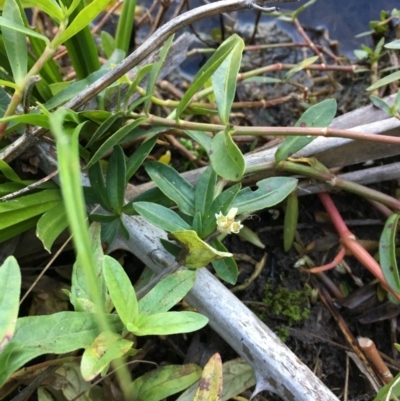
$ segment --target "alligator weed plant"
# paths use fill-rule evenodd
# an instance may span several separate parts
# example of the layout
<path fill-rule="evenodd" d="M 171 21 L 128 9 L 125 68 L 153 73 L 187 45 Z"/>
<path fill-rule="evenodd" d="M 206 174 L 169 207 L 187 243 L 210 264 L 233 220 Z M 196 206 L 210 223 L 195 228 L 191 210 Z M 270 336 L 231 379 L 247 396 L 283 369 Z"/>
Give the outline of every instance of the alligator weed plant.
<path fill-rule="evenodd" d="M 162 366 L 132 378 L 131 365 L 140 363 L 140 337 L 193 332 L 205 326 L 208 318 L 195 312 L 182 310 L 176 306 L 193 286 L 198 268 L 211 264 L 220 278 L 231 285 L 237 281 L 238 271 L 232 251 L 222 243 L 227 235 L 250 236 L 245 221 L 253 213 L 278 204 L 287 198 L 285 249 L 292 245 L 297 219 L 296 178 L 266 173 L 276 166 L 287 173 L 292 171 L 291 156 L 318 136 L 343 136 L 347 138 L 398 142 L 398 138 L 371 135 L 327 128 L 336 114 L 336 102 L 331 99 L 309 106 L 295 127 L 241 127 L 232 125 L 232 113 L 245 41 L 236 34 L 229 36 L 209 57 L 179 100 L 162 100 L 155 85 L 178 41 L 174 41 L 174 31 L 200 18 L 227 11 L 225 2 L 202 6 L 170 21 L 127 57 L 136 1 L 125 0 L 119 20 L 115 37 L 104 31 L 97 35 L 91 34 L 90 25 L 109 5 L 110 0 L 81 1 L 77 0 L 0 0 L 0 116 L 0 197 L 0 241 L 9 245 L 24 232 L 34 228 L 46 251 L 51 252 L 63 231 L 70 230 L 76 258 L 68 286 L 63 289 L 72 306 L 61 306 L 42 315 L 26 316 L 25 293 L 20 304 L 22 276 L 15 256 L 9 256 L 0 267 L 0 375 L 1 397 L 7 396 L 21 384 L 55 368 L 67 387 L 53 382 L 38 389 L 38 399 L 49 399 L 51 391 L 69 391 L 65 399 L 97 398 L 102 386 L 92 382 L 99 376 L 106 381 L 111 373 L 116 378 L 125 399 L 157 401 L 184 390 L 200 379 L 201 369 L 194 364 Z M 145 220 L 168 233 L 168 239 L 160 239 L 159 244 L 175 256 L 177 264 L 166 269 L 167 273 L 152 279 L 147 268 L 135 288 L 120 262 L 105 253 L 121 236 L 130 237 L 125 218 L 138 225 Z M 189 180 L 171 166 L 149 157 L 160 139 L 177 135 L 201 147 L 204 167 L 195 179 Z M 272 134 L 288 136 L 277 151 L 275 162 L 248 165 L 234 138 L 241 135 L 263 136 Z M 39 180 L 26 179 L 10 164 L 27 150 L 33 151 L 32 164 L 49 175 Z M 127 200 L 127 188 L 139 168 L 150 177 L 153 187 Z M 284 66 L 289 70 L 277 84 L 288 83 L 297 72 L 312 67 L 322 68 L 315 56 L 296 65 Z M 242 187 L 243 178 L 261 172 L 265 178 L 254 180 L 256 188 Z M 67 76 L 59 59 L 67 52 L 74 71 Z M 231 0 L 228 10 L 249 8 L 250 1 Z M 43 16 L 30 24 L 23 8 L 35 7 L 34 17 Z M 244 73 L 239 79 L 254 79 L 262 72 L 256 70 Z M 152 62 L 139 63 L 161 46 L 161 50 Z M 309 161 L 296 161 L 296 168 Z M 135 248 L 136 257 L 146 259 Z M 44 359 L 49 353 L 57 357 Z"/>

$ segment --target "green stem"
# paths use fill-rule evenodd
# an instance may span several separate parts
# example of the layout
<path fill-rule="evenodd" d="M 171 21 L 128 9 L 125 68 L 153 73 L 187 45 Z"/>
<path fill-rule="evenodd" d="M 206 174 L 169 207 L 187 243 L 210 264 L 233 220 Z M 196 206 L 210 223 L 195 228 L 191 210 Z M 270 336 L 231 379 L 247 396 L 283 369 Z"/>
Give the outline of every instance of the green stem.
<path fill-rule="evenodd" d="M 14 114 L 18 106 L 21 102 L 28 84 L 33 76 L 38 75 L 43 66 L 48 60 L 52 58 L 56 50 L 51 48 L 52 47 L 47 46 L 42 54 L 21 82 L 18 87 L 15 91 L 5 113 L 3 117 L 8 117 Z M 9 122 L 0 123 L 0 139 L 4 136 L 4 132 L 8 126 Z"/>
<path fill-rule="evenodd" d="M 356 132 L 349 130 L 337 129 L 328 127 L 318 128 L 296 127 L 259 127 L 255 126 L 249 127 L 233 126 L 230 128 L 234 131 L 233 135 L 246 135 L 263 136 L 267 135 L 286 136 L 296 135 L 297 136 L 313 136 L 334 137 L 383 143 L 389 144 L 400 145 L 400 138 L 398 137 L 383 135 L 377 135 L 361 132 Z M 186 121 L 182 121 L 177 122 L 169 118 L 165 118 L 154 116 L 147 116 L 143 114 L 134 113 L 130 113 L 129 117 L 136 118 L 146 118 L 146 122 L 142 125 L 148 124 L 152 126 L 162 126 L 185 130 L 196 130 L 212 132 L 216 133 L 225 130 L 226 125 L 202 123 Z"/>
<path fill-rule="evenodd" d="M 318 170 L 314 168 L 298 163 L 284 161 L 279 163 L 278 168 L 288 172 L 290 172 L 313 178 L 326 183 L 336 188 L 339 188 L 371 200 L 377 201 L 387 206 L 396 211 L 400 211 L 400 201 L 392 197 L 357 183 L 350 181 L 344 180 L 330 173 Z"/>

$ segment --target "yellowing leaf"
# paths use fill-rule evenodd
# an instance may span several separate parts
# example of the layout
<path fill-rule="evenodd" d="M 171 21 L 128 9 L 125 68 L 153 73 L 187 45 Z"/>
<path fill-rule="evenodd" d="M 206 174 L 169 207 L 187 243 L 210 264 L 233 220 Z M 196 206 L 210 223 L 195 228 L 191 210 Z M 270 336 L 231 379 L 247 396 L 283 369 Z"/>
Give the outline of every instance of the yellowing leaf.
<path fill-rule="evenodd" d="M 168 149 L 158 160 L 158 161 L 167 165 L 170 163 L 171 159 L 171 153 Z"/>
<path fill-rule="evenodd" d="M 213 261 L 233 256 L 230 252 L 221 252 L 215 249 L 200 239 L 195 231 L 191 230 L 185 230 L 183 231 L 177 231 L 169 234 L 169 238 L 177 241 L 183 246 L 183 251 L 178 255 L 177 260 L 184 265 L 190 268 L 198 268 L 203 267 Z"/>
<path fill-rule="evenodd" d="M 192 401 L 220 401 L 222 398 L 222 388 L 223 382 L 222 363 L 220 355 L 216 352 L 210 359 L 205 366 L 203 370 L 201 378 L 195 395 Z"/>

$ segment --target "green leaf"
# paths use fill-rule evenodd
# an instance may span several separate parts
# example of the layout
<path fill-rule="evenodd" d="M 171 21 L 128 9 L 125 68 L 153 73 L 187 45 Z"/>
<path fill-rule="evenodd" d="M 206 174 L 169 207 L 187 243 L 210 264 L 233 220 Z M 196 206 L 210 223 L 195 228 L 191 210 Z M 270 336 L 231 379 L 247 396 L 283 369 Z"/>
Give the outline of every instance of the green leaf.
<path fill-rule="evenodd" d="M 110 115 L 110 117 L 105 120 L 99 127 L 95 132 L 91 138 L 85 148 L 90 148 L 92 144 L 98 141 L 111 132 L 115 132 L 120 128 L 124 121 L 124 118 L 122 112 L 117 112 Z"/>
<path fill-rule="evenodd" d="M 237 280 L 238 274 L 238 268 L 236 262 L 232 256 L 221 260 L 216 260 L 212 262 L 213 267 L 220 278 L 230 284 L 235 284 Z M 227 248 L 217 239 L 212 242 L 214 248 L 221 252 L 228 252 Z"/>
<path fill-rule="evenodd" d="M 400 215 L 398 214 L 393 214 L 388 219 L 382 232 L 379 244 L 379 250 L 380 262 L 383 274 L 390 288 L 396 293 L 400 293 L 400 278 L 397 264 L 396 253 L 396 242 L 397 226 Z"/>
<path fill-rule="evenodd" d="M 212 137 L 204 132 L 203 131 L 185 130 L 184 132 L 194 141 L 198 143 L 206 152 L 208 154 L 210 153 L 211 147 Z"/>
<path fill-rule="evenodd" d="M 292 246 L 294 241 L 297 227 L 298 219 L 298 199 L 295 190 L 288 195 L 285 213 L 284 224 L 284 248 L 285 252 L 288 252 Z"/>
<path fill-rule="evenodd" d="M 14 80 L 16 84 L 20 84 L 27 74 L 27 70 L 28 52 L 25 34 L 17 30 L 8 28 L 3 25 L 2 28 L 2 36 L 7 54 L 8 60 L 11 66 Z M 16 1 L 14 0 L 6 0 L 4 6 L 2 18 L 6 19 L 17 25 L 24 26 L 24 22 L 20 13 L 20 10 Z"/>
<path fill-rule="evenodd" d="M 240 38 L 234 46 L 232 50 L 211 77 L 215 97 L 221 122 L 225 125 L 229 125 L 229 116 L 236 92 L 237 76 L 240 68 L 244 46 L 244 41 Z"/>
<path fill-rule="evenodd" d="M 208 322 L 208 318 L 198 313 L 181 311 L 179 312 L 164 312 L 150 315 L 150 316 L 141 314 L 133 323 L 127 323 L 127 329 L 137 336 L 154 335 L 167 335 L 192 332 L 203 328 Z"/>
<path fill-rule="evenodd" d="M 81 262 L 77 259 L 73 266 L 71 285 L 70 302 L 73 304 L 75 311 L 90 312 L 95 312 L 96 309 L 89 282 L 87 278 L 85 269 Z M 95 223 L 90 225 L 89 232 L 91 248 L 90 251 L 94 260 L 96 280 L 100 295 L 101 303 L 101 310 L 108 312 L 111 310 L 110 303 L 105 284 L 103 272 L 103 263 L 104 255 L 101 240 L 100 224 Z"/>
<path fill-rule="evenodd" d="M 29 36 L 35 37 L 44 41 L 48 44 L 50 43 L 49 39 L 46 36 L 42 35 L 31 29 L 26 28 L 24 25 L 18 24 L 10 20 L 0 16 L 0 26 L 2 27 L 2 31 L 6 28 L 26 35 Z"/>
<path fill-rule="evenodd" d="M 242 40 L 238 35 L 234 34 L 224 41 L 221 45 L 214 53 L 206 63 L 200 68 L 195 77 L 193 81 L 191 86 L 187 89 L 178 106 L 176 110 L 176 119 L 178 119 L 189 103 L 191 99 L 194 95 L 206 82 L 218 68 L 226 58 L 232 50 L 236 44 Z"/>
<path fill-rule="evenodd" d="M 284 80 L 288 80 L 289 79 L 296 73 L 304 69 L 318 60 L 319 57 L 318 56 L 315 56 L 308 58 L 299 63 L 294 67 L 287 71 L 283 78 Z"/>
<path fill-rule="evenodd" d="M 82 356 L 80 369 L 84 380 L 89 381 L 93 380 L 98 375 L 109 365 L 112 360 L 122 357 L 125 354 L 131 349 L 133 342 L 122 338 L 120 334 L 109 332 L 103 332 L 96 338 L 90 346 L 86 348 Z"/>
<path fill-rule="evenodd" d="M 121 226 L 121 222 L 117 215 L 116 217 L 115 215 L 115 219 L 102 225 L 102 241 L 106 243 L 107 244 L 112 244 L 116 238 L 120 231 Z"/>
<path fill-rule="evenodd" d="M 226 128 L 225 130 L 218 133 L 212 140 L 210 154 L 210 161 L 213 168 L 216 173 L 223 178 L 230 181 L 236 182 L 241 180 L 244 174 L 245 168 L 245 160 L 240 150 L 233 140 L 231 135 L 235 131 L 230 131 L 230 128 Z"/>
<path fill-rule="evenodd" d="M 1 160 L 0 161 L 0 170 L 3 175 L 9 180 L 13 182 L 22 184 L 23 182 L 18 175 L 5 161 Z"/>
<path fill-rule="evenodd" d="M 238 207 L 238 214 L 246 213 L 250 213 L 276 205 L 288 196 L 296 187 L 297 183 L 297 179 L 289 177 L 272 177 L 260 181 L 256 183 L 258 189 L 253 192 L 250 188 L 246 188 L 240 191 L 234 201 L 232 202 L 231 207 Z"/>
<path fill-rule="evenodd" d="M 157 61 L 155 61 L 150 72 L 149 78 L 147 83 L 146 94 L 149 95 L 154 93 L 154 88 L 158 78 L 160 72 L 162 68 L 173 41 L 175 35 L 171 35 L 165 42 L 157 57 Z M 144 107 L 144 111 L 147 115 L 149 113 L 151 100 L 150 98 L 145 101 Z"/>
<path fill-rule="evenodd" d="M 195 281 L 196 275 L 195 271 L 185 270 L 179 271 L 169 275 L 161 281 L 141 299 L 139 301 L 139 310 L 141 314 L 150 315 L 165 312 L 169 310 L 183 298 L 189 291 L 192 287 Z"/>
<path fill-rule="evenodd" d="M 92 191 L 93 191 L 97 201 L 105 210 L 111 211 L 111 206 L 108 198 L 105 184 L 104 177 L 100 162 L 98 162 L 89 168 L 88 174 Z"/>
<path fill-rule="evenodd" d="M 337 113 L 337 103 L 335 99 L 327 99 L 309 108 L 300 118 L 295 125 L 295 127 L 304 127 L 305 129 L 313 127 L 328 127 Z M 286 159 L 309 144 L 318 137 L 314 136 L 288 136 L 279 146 L 275 154 L 275 159 L 277 164 Z"/>
<path fill-rule="evenodd" d="M 8 377 L 27 362 L 41 355 L 48 354 L 63 354 L 71 352 L 81 348 L 86 348 L 92 343 L 99 333 L 96 314 L 81 312 L 71 312 L 61 312 L 43 316 L 31 316 L 18 319 L 15 332 L 13 339 L 0 354 L 0 386 L 2 386 Z M 122 329 L 120 321 L 117 315 L 107 315 L 107 319 L 111 328 L 115 331 Z"/>
<path fill-rule="evenodd" d="M 202 237 L 203 228 L 202 227 L 202 217 L 201 213 L 197 211 L 193 219 L 192 226 L 191 228 L 197 233 L 199 237 Z"/>
<path fill-rule="evenodd" d="M 138 314 L 138 303 L 134 289 L 130 280 L 122 266 L 113 258 L 107 255 L 104 258 L 104 275 L 108 290 L 119 317 L 126 326 L 130 322 L 134 321 Z"/>
<path fill-rule="evenodd" d="M 400 80 L 400 71 L 397 71 L 379 80 L 369 87 L 367 89 L 368 91 L 372 91 L 377 89 L 381 87 L 397 81 Z"/>
<path fill-rule="evenodd" d="M 177 171 L 163 163 L 157 162 L 148 162 L 145 167 L 146 171 L 157 186 L 165 195 L 176 203 L 181 212 L 190 216 L 194 216 L 194 189 L 192 185 L 183 178 L 180 175 Z"/>
<path fill-rule="evenodd" d="M 211 207 L 214 197 L 215 188 L 216 182 L 216 175 L 213 169 L 209 165 L 204 171 L 199 178 L 195 190 L 195 208 L 196 212 L 200 212 L 202 217 L 206 211 Z"/>
<path fill-rule="evenodd" d="M 122 143 L 125 137 L 133 132 L 144 120 L 144 118 L 139 118 L 139 119 L 132 121 L 126 125 L 119 129 L 102 143 L 102 144 L 96 152 L 88 163 L 87 168 L 89 168 L 98 161 L 115 146 L 120 143 Z"/>
<path fill-rule="evenodd" d="M 152 224 L 169 232 L 183 230 L 190 230 L 191 226 L 182 219 L 178 214 L 171 210 L 163 206 L 154 203 L 146 202 L 134 202 L 133 206 L 138 213 L 148 221 Z"/>
<path fill-rule="evenodd" d="M 369 97 L 374 106 L 384 111 L 389 114 L 392 114 L 390 105 L 388 105 L 385 101 L 378 97 L 373 95 Z"/>
<path fill-rule="evenodd" d="M 59 92 L 53 97 L 48 100 L 44 105 L 45 108 L 49 110 L 53 109 L 65 103 L 81 92 L 85 89 L 92 83 L 103 76 L 110 71 L 110 65 L 106 63 L 101 69 L 89 75 L 84 79 L 70 83 L 68 87 L 64 89 Z"/>
<path fill-rule="evenodd" d="M 186 365 L 175 365 L 165 366 L 144 374 L 133 382 L 131 387 L 130 398 L 139 401 L 159 401 L 166 398 L 171 395 L 180 392 L 188 387 L 200 378 L 201 372 L 201 368 L 194 364 L 188 364 Z"/>
<path fill-rule="evenodd" d="M 42 11 L 47 14 L 53 19 L 59 22 L 64 19 L 64 15 L 61 9 L 58 5 L 57 2 L 50 0 L 35 0 L 34 4 L 36 8 L 38 8 Z"/>
<path fill-rule="evenodd" d="M 374 401 L 384 401 L 393 400 L 397 399 L 394 397 L 400 397 L 400 383 L 399 381 L 400 377 L 400 373 L 398 373 L 389 384 L 387 384 L 383 387 L 382 387 L 376 396 L 373 400 Z"/>
<path fill-rule="evenodd" d="M 242 359 L 238 358 L 223 364 L 223 391 L 222 400 L 227 401 L 240 394 L 249 388 L 255 385 L 256 382 L 253 368 Z M 199 383 L 195 383 L 182 394 L 176 401 L 192 401 Z"/>
<path fill-rule="evenodd" d="M 202 237 L 204 238 L 208 236 L 215 231 L 217 226 L 216 221 L 215 215 L 221 212 L 225 215 L 228 213 L 231 204 L 237 195 L 241 187 L 241 183 L 238 183 L 219 194 L 214 200 L 211 205 L 211 207 L 206 210 L 205 216 L 203 220 L 203 233 Z"/>
<path fill-rule="evenodd" d="M 54 242 L 64 230 L 68 227 L 68 223 L 63 203 L 57 203 L 54 207 L 50 209 L 41 216 L 37 224 L 36 235 L 42 242 L 45 249 L 51 254 L 51 248 Z"/>
<path fill-rule="evenodd" d="M 127 161 L 127 166 L 126 181 L 128 182 L 137 171 L 143 163 L 152 150 L 158 138 L 157 134 L 147 140 L 141 144 L 129 158 Z"/>
<path fill-rule="evenodd" d="M 94 0 L 82 10 L 79 13 L 72 22 L 62 34 L 54 39 L 52 43 L 52 47 L 55 48 L 75 35 L 83 29 L 93 21 L 106 7 L 111 0 Z"/>
<path fill-rule="evenodd" d="M 13 337 L 18 316 L 19 306 L 19 302 L 21 287 L 21 275 L 19 266 L 17 261 L 13 256 L 9 256 L 0 267 L 0 353 Z"/>
<path fill-rule="evenodd" d="M 22 196 L 10 202 L 0 202 L 0 230 L 24 221 L 41 214 L 49 210 L 61 202 L 61 197 L 60 192 L 57 188 L 53 190 L 45 190 L 33 194 Z"/>
<path fill-rule="evenodd" d="M 209 360 L 203 369 L 202 375 L 200 379 L 199 385 L 192 401 L 208 401 L 210 400 L 217 401 L 221 400 L 222 397 L 223 379 L 222 362 L 220 354 L 215 353 Z"/>
<path fill-rule="evenodd" d="M 32 125 L 35 126 L 39 126 L 48 129 L 50 128 L 49 124 L 49 120 L 47 116 L 40 114 L 21 114 L 19 115 L 15 115 L 7 117 L 0 118 L 0 122 L 13 122 Z M 5 132 L 11 131 L 15 131 L 16 127 L 14 124 L 10 129 Z"/>
<path fill-rule="evenodd" d="M 177 261 L 189 268 L 200 268 L 209 264 L 210 262 L 232 256 L 232 254 L 228 252 L 221 252 L 212 247 L 208 244 L 200 239 L 195 231 L 191 230 L 187 230 L 183 231 L 178 231 L 170 233 L 168 237 L 177 241 L 183 248 L 182 254 L 178 255 Z"/>
<path fill-rule="evenodd" d="M 130 85 L 124 97 L 124 109 L 127 110 L 132 111 L 137 103 L 135 102 L 131 103 L 130 105 L 131 98 L 134 93 L 135 92 L 137 87 L 144 77 L 150 72 L 152 68 L 152 64 L 148 64 L 140 68 L 137 72 L 134 79 Z M 147 96 L 151 97 L 151 94 L 144 97 L 142 98 L 147 98 Z"/>
<path fill-rule="evenodd" d="M 387 43 L 384 47 L 388 49 L 400 49 L 400 40 L 397 40 L 393 41 L 389 43 Z"/>
<path fill-rule="evenodd" d="M 116 146 L 113 151 L 108 164 L 106 179 L 106 185 L 107 197 L 112 210 L 115 214 L 120 215 L 124 204 L 124 199 L 126 184 L 125 178 L 126 176 L 126 165 L 124 152 L 120 146 Z"/>
<path fill-rule="evenodd" d="M 101 35 L 102 48 L 107 58 L 109 58 L 112 54 L 116 48 L 115 40 L 113 36 L 111 35 L 106 31 L 101 31 L 100 37 Z"/>
<path fill-rule="evenodd" d="M 244 241 L 246 241 L 262 249 L 266 249 L 264 244 L 259 237 L 258 234 L 249 228 L 245 226 L 243 226 L 238 234 L 239 238 Z"/>
<path fill-rule="evenodd" d="M 136 0 L 124 0 L 121 13 L 120 14 L 118 22 L 117 29 L 115 36 L 115 44 L 116 48 L 122 49 L 126 54 L 130 53 L 129 52 L 129 47 L 132 35 L 134 36 L 133 30 L 134 22 L 135 18 Z"/>

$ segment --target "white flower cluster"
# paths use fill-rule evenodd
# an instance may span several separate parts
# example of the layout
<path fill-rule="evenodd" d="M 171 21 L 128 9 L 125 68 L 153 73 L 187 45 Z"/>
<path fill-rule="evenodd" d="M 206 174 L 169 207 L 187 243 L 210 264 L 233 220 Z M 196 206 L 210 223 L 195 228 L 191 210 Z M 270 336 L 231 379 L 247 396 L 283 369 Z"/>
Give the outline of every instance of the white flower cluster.
<path fill-rule="evenodd" d="M 238 234 L 241 229 L 244 226 L 239 222 L 241 221 L 236 221 L 234 220 L 238 211 L 238 208 L 231 208 L 226 216 L 222 214 L 222 211 L 215 215 L 217 224 L 217 228 L 220 233 L 230 234 L 233 233 Z"/>

